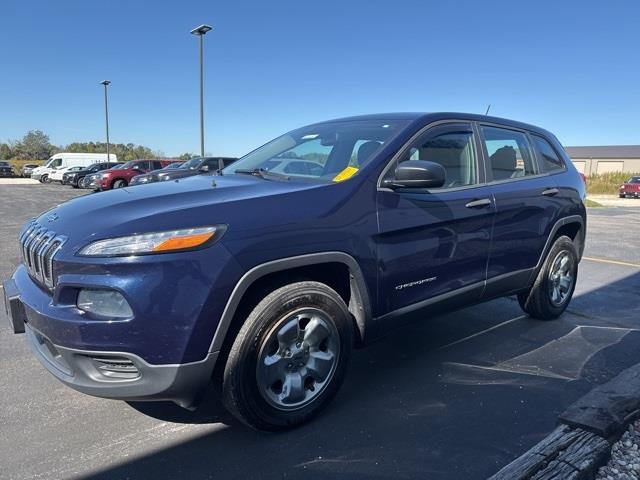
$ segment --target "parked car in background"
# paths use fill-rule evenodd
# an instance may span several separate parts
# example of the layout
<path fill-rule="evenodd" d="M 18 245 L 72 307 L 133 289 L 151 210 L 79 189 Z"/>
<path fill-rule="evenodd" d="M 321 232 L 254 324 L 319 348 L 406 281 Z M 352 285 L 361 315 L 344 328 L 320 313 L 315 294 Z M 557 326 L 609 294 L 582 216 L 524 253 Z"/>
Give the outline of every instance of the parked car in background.
<path fill-rule="evenodd" d="M 82 166 L 75 166 L 71 167 L 64 167 L 58 168 L 52 171 L 49 175 L 49 182 L 58 182 L 64 185 L 64 175 L 68 172 L 72 172 L 80 170 L 86 167 Z"/>
<path fill-rule="evenodd" d="M 155 170 L 159 170 L 172 163 L 180 160 L 135 160 L 124 163 L 121 168 L 105 170 L 98 175 L 98 185 L 100 190 L 107 190 L 126 187 L 134 176 L 150 172 Z"/>
<path fill-rule="evenodd" d="M 43 367 L 65 384 L 87 394 L 130 401 L 171 400 L 187 408 L 195 407 L 212 380 L 228 410 L 243 423 L 262 430 L 285 430 L 309 421 L 333 400 L 344 378 L 354 345 L 366 344 L 408 322 L 508 295 L 516 295 L 521 308 L 533 319 L 557 319 L 569 306 L 575 287 L 586 234 L 585 185 L 557 138 L 544 129 L 514 121 L 480 115 L 449 113 L 368 115 L 324 122 L 294 130 L 251 152 L 213 178 L 205 175 L 78 198 L 54 208 L 25 224 L 18 239 L 24 260 L 3 288 L 13 332 L 23 333 Z M 274 160 L 303 158 L 323 165 L 315 174 L 274 173 L 266 168 Z M 382 369 L 390 369 L 383 351 L 378 359 Z"/>
<path fill-rule="evenodd" d="M 619 187 L 619 198 L 640 198 L 640 176 L 632 176 L 624 183 Z"/>
<path fill-rule="evenodd" d="M 130 186 L 140 185 L 150 183 L 158 180 L 154 180 L 154 176 L 156 172 L 161 172 L 175 169 L 181 166 L 185 162 L 179 161 L 169 164 L 161 169 L 154 172 L 147 173 L 134 176 L 129 183 L 129 187 Z"/>
<path fill-rule="evenodd" d="M 238 159 L 229 157 L 206 157 L 202 158 L 198 157 L 189 160 L 185 162 L 178 168 L 169 170 L 159 170 L 152 173 L 151 180 L 146 183 L 151 183 L 159 181 L 165 181 L 178 179 L 204 173 L 213 173 L 231 164 Z"/>
<path fill-rule="evenodd" d="M 106 154 L 84 153 L 59 153 L 54 155 L 47 161 L 45 165 L 36 168 L 32 170 L 31 178 L 38 180 L 42 183 L 48 183 L 48 178 L 52 171 L 56 169 L 74 166 L 87 166 L 97 162 L 107 162 L 109 157 L 113 161 L 117 161 L 117 156 L 111 153 L 108 158 Z"/>
<path fill-rule="evenodd" d="M 21 168 L 20 172 L 22 177 L 29 178 L 30 178 L 33 170 L 40 166 L 37 164 L 26 164 L 21 167 Z"/>
<path fill-rule="evenodd" d="M 78 182 L 79 188 L 90 189 L 95 191 L 99 191 L 100 176 L 103 171 L 114 170 L 122 169 L 126 162 L 123 163 L 119 163 L 112 167 L 108 169 L 99 171 L 98 172 L 86 175 L 84 179 Z"/>
<path fill-rule="evenodd" d="M 14 177 L 15 175 L 15 171 L 12 165 L 5 161 L 0 161 L 0 177 Z"/>
<path fill-rule="evenodd" d="M 99 163 L 94 163 L 88 166 L 75 171 L 69 171 L 64 174 L 62 183 L 71 185 L 74 188 L 78 188 L 86 176 L 105 170 L 109 169 L 117 165 L 121 165 L 123 163 L 113 162 L 101 162 Z"/>

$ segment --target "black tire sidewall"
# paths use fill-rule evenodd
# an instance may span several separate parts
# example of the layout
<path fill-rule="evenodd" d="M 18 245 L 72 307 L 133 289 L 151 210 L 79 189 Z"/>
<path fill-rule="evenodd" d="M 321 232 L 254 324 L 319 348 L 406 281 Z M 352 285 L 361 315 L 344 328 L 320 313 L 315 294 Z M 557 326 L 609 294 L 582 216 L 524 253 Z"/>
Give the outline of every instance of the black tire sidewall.
<path fill-rule="evenodd" d="M 543 266 L 531 290 L 518 296 L 519 302 L 524 311 L 536 318 L 547 320 L 555 319 L 563 313 L 571 301 L 577 282 L 579 260 L 577 250 L 573 242 L 569 237 L 561 236 L 554 243 L 548 253 Z M 555 305 L 551 300 L 549 296 L 549 273 L 558 254 L 565 251 L 571 256 L 573 281 L 565 301 L 560 305 Z"/>
<path fill-rule="evenodd" d="M 315 282 L 299 282 L 276 290 L 259 303 L 249 316 L 237 336 L 225 366 L 223 389 L 227 406 L 232 413 L 249 425 L 255 428 L 274 431 L 283 430 L 305 422 L 320 412 L 334 397 L 344 377 L 349 359 L 353 340 L 353 328 L 350 315 L 344 303 L 337 293 L 325 285 Z M 312 307 L 323 311 L 334 324 L 340 338 L 340 354 L 333 377 L 322 393 L 308 405 L 298 410 L 288 411 L 279 410 L 267 403 L 260 393 L 256 376 L 256 369 L 259 350 L 264 339 L 276 322 L 297 310 L 306 307 Z"/>

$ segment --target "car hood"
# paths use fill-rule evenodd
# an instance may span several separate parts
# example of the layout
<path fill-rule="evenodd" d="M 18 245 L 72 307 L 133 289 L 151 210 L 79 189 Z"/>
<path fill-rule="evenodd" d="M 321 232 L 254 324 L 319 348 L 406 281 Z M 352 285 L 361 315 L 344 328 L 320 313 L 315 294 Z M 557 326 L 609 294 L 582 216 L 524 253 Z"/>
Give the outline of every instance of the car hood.
<path fill-rule="evenodd" d="M 142 188 L 124 188 L 77 197 L 42 214 L 37 219 L 39 223 L 54 232 L 69 237 L 65 250 L 76 250 L 91 240 L 143 232 L 158 231 L 224 223 L 230 223 L 234 218 L 234 208 L 241 203 L 255 201 L 255 211 L 260 213 L 264 200 L 268 197 L 317 188 L 322 188 L 323 184 L 265 180 L 258 177 L 246 175 L 213 176 L 208 175 L 198 175 L 183 179 L 149 184 Z"/>

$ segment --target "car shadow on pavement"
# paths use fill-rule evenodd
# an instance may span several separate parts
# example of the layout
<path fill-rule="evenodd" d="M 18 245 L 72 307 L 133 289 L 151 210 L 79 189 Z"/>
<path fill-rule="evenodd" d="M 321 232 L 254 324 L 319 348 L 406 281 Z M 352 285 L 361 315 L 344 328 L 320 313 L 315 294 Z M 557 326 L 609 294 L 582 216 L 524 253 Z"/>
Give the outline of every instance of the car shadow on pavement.
<path fill-rule="evenodd" d="M 546 435 L 555 425 L 558 414 L 598 383 L 603 383 L 636 362 L 639 347 L 640 271 L 634 269 L 603 285 L 587 288 L 576 296 L 568 312 L 555 322 L 541 322 L 524 317 L 513 299 L 501 299 L 404 327 L 354 355 L 352 368 L 339 395 L 324 413 L 313 422 L 290 432 L 275 434 L 255 432 L 231 420 L 210 390 L 200 410 L 191 413 L 170 404 L 130 404 L 137 410 L 166 422 L 211 424 L 211 430 L 199 430 L 191 438 L 141 456 L 125 451 L 120 464 L 84 475 L 88 479 L 151 478 L 193 479 L 206 478 L 384 478 L 485 479 Z M 576 335 L 576 328 L 628 329 L 630 333 L 616 338 L 588 357 L 572 377 L 536 375 L 526 371 L 508 371 L 509 382 L 486 381 L 493 365 L 513 365 L 508 361 L 556 343 L 559 338 L 583 338 L 591 344 L 591 335 Z M 483 367 L 481 377 L 463 382 L 447 381 L 445 365 L 452 362 Z M 546 358 L 547 368 L 553 368 L 554 358 Z M 568 361 L 559 348 L 558 361 Z M 505 372 L 496 372 L 498 380 Z"/>

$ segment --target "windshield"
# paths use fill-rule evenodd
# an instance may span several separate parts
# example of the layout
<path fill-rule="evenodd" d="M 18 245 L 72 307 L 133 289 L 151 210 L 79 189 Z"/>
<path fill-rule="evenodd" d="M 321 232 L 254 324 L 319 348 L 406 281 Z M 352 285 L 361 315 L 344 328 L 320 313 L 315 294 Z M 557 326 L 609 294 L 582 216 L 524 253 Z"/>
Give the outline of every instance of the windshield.
<path fill-rule="evenodd" d="M 194 158 L 183 163 L 179 168 L 182 169 L 198 169 L 202 162 L 202 158 Z"/>
<path fill-rule="evenodd" d="M 8 162 L 4 161 L 0 161 L 0 166 L 8 166 L 9 164 Z"/>
<path fill-rule="evenodd" d="M 173 162 L 164 167 L 163 170 L 177 169 L 178 168 L 182 165 L 183 165 L 183 162 Z"/>
<path fill-rule="evenodd" d="M 222 170 L 223 174 L 241 173 L 258 169 L 281 174 L 287 177 L 297 177 L 322 181 L 334 181 L 345 180 L 355 174 L 371 160 L 380 147 L 395 136 L 407 125 L 408 121 L 388 120 L 380 119 L 322 123 L 295 130 L 276 139 L 255 150 Z"/>
<path fill-rule="evenodd" d="M 625 183 L 631 183 L 635 184 L 636 183 L 640 183 L 640 177 L 632 177 Z"/>
<path fill-rule="evenodd" d="M 128 163 L 121 164 L 116 165 L 108 169 L 109 170 L 115 170 L 124 169 L 127 165 L 127 164 L 132 162 L 126 162 Z"/>

